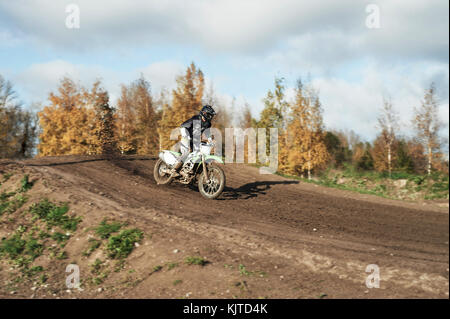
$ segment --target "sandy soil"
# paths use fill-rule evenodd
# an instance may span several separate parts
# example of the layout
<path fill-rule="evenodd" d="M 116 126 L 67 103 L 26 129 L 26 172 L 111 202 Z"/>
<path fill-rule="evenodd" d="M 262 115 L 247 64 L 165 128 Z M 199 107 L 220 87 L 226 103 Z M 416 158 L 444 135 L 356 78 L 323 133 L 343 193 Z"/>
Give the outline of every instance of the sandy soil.
<path fill-rule="evenodd" d="M 30 194 L 35 201 L 45 196 L 55 200 L 69 201 L 72 212 L 83 217 L 82 227 L 67 245 L 68 261 L 51 262 L 43 257 L 39 261 L 51 275 L 47 289 L 40 287 L 32 291 L 25 285 L 12 294 L 2 284 L 8 280 L 8 270 L 3 268 L 0 274 L 0 295 L 4 298 L 266 298 L 426 298 L 449 298 L 449 224 L 448 203 L 409 203 L 322 187 L 273 175 L 260 175 L 257 168 L 236 164 L 224 165 L 228 183 L 219 200 L 210 201 L 203 199 L 196 189 L 178 184 L 158 187 L 153 180 L 152 171 L 155 160 L 143 157 L 131 157 L 107 160 L 97 157 L 68 156 L 43 158 L 23 161 L 0 161 L 0 171 L 14 171 L 29 174 L 36 182 Z M 105 217 L 126 222 L 143 230 L 146 234 L 143 243 L 128 257 L 125 269 L 120 272 L 112 272 L 104 283 L 94 287 L 88 286 L 82 291 L 69 291 L 64 287 L 66 263 L 73 262 L 81 265 L 81 276 L 87 276 L 90 263 L 97 258 L 104 258 L 100 250 L 88 258 L 81 255 L 92 232 L 89 227 L 97 225 Z M 380 271 L 380 288 L 366 288 L 366 266 L 376 264 Z M 201 256 L 210 262 L 203 267 L 186 265 L 183 260 L 188 256 Z M 3 236 L 17 226 L 2 223 Z M 151 271 L 157 264 L 164 267 L 158 272 Z M 178 267 L 169 270 L 168 263 L 178 263 Z M 11 178 L 11 184 L 18 181 Z"/>

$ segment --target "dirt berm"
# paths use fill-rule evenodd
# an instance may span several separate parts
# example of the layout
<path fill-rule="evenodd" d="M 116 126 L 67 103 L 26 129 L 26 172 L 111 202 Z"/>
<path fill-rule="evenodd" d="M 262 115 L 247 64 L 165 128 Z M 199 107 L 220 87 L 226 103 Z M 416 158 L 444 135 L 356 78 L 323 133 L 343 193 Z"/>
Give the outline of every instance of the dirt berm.
<path fill-rule="evenodd" d="M 44 283 L 35 278 L 15 280 L 19 270 L 4 258 L 0 272 L 0 298 L 265 298 L 449 298 L 449 225 L 448 202 L 408 203 L 332 189 L 274 175 L 261 175 L 256 167 L 233 164 L 224 166 L 227 182 L 224 192 L 218 200 L 209 201 L 202 198 L 196 189 L 177 184 L 158 186 L 153 180 L 152 171 L 155 160 L 138 156 L 107 159 L 98 157 L 64 156 L 18 161 L 0 160 L 0 173 L 14 173 L 2 186 L 0 191 L 11 191 L 18 186 L 25 173 L 34 184 L 27 193 L 27 203 L 15 212 L 1 217 L 0 237 L 8 237 L 27 219 L 29 207 L 45 197 L 55 203 L 68 202 L 71 215 L 81 217 L 82 221 L 65 245 L 66 258 L 51 258 L 46 251 L 32 263 L 41 266 L 47 278 Z M 145 236 L 124 261 L 110 259 L 105 252 L 106 240 L 87 257 L 85 253 L 92 238 L 96 238 L 95 229 L 105 219 L 126 224 L 125 228 L 139 228 Z M 80 267 L 82 290 L 68 289 L 66 285 L 66 266 L 72 262 Z M 366 288 L 367 265 L 377 265 L 380 277 L 379 288 Z M 203 265 L 190 265 L 187 260 L 202 260 Z M 97 258 L 103 263 L 95 268 Z"/>

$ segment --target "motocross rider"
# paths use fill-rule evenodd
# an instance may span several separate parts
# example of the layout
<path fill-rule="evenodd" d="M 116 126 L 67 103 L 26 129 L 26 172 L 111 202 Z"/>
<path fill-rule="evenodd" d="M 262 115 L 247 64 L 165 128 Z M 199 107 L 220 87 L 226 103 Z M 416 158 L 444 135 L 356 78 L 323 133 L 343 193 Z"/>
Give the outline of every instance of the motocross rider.
<path fill-rule="evenodd" d="M 216 114 L 212 106 L 208 105 L 204 105 L 200 111 L 199 114 L 192 117 L 180 125 L 180 129 L 181 135 L 180 147 L 181 155 L 176 162 L 173 167 L 172 174 L 172 178 L 180 175 L 178 172 L 184 162 L 189 154 L 191 149 L 195 151 L 199 149 L 200 144 L 200 140 L 201 134 L 205 133 L 209 143 L 212 143 L 212 140 L 209 128 L 211 127 L 211 121 Z"/>

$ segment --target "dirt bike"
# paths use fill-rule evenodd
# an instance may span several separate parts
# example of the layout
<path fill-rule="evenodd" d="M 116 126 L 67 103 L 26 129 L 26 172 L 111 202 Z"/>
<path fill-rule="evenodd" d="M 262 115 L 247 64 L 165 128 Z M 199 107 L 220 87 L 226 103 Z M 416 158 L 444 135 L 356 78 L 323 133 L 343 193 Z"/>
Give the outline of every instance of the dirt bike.
<path fill-rule="evenodd" d="M 193 185 L 198 184 L 198 189 L 202 196 L 208 199 L 215 199 L 220 196 L 225 186 L 225 174 L 223 170 L 217 163 L 224 164 L 220 157 L 210 154 L 214 144 L 211 144 L 202 142 L 198 150 L 190 153 L 179 171 L 179 176 L 172 177 L 173 167 L 181 153 L 169 150 L 164 150 L 159 153 L 159 158 L 154 167 L 154 178 L 158 185 L 166 185 L 172 182 L 174 179 L 182 184 L 189 185 Z"/>

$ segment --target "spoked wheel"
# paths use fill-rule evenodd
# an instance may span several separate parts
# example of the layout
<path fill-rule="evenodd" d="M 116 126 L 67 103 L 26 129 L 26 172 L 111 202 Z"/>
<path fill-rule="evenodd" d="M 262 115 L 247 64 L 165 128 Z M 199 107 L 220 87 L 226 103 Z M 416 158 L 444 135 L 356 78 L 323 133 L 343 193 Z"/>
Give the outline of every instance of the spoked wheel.
<path fill-rule="evenodd" d="M 170 169 L 168 165 L 160 159 L 156 162 L 156 163 L 154 167 L 154 178 L 157 183 L 161 185 L 168 184 L 172 181 L 171 175 L 170 173 Z"/>
<path fill-rule="evenodd" d="M 207 166 L 208 172 L 208 181 L 204 173 L 202 173 L 198 181 L 198 187 L 200 192 L 202 196 L 208 199 L 216 199 L 222 192 L 225 186 L 225 174 L 222 168 L 214 164 L 210 164 Z"/>

